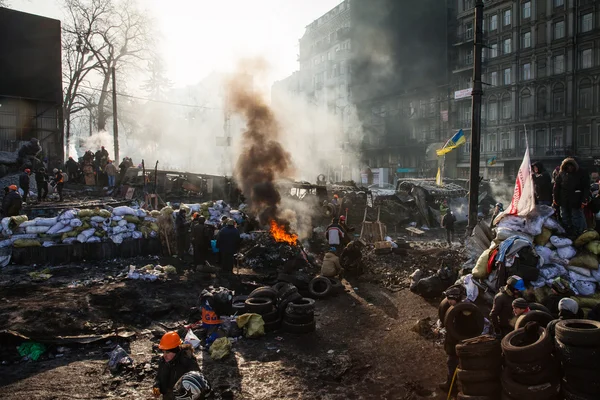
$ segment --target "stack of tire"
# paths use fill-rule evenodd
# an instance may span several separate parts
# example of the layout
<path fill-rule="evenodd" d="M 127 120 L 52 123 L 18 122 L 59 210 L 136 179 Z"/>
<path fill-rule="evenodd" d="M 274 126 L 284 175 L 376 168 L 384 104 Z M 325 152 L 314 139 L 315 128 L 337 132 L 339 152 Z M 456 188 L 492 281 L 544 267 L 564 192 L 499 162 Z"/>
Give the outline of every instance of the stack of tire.
<path fill-rule="evenodd" d="M 315 300 L 308 298 L 300 298 L 300 299 L 293 301 L 287 303 L 282 322 L 282 328 L 287 332 L 301 334 L 314 332 L 316 328 L 316 324 L 314 316 L 314 310 Z"/>
<path fill-rule="evenodd" d="M 532 399 L 539 400 L 554 400 L 560 397 L 560 366 L 553 354 L 553 343 L 546 329 L 536 325 L 532 327 L 528 326 L 514 331 L 505 336 L 501 343 L 505 364 L 501 379 L 502 385 L 502 400 L 510 400 Z"/>
<path fill-rule="evenodd" d="M 600 322 L 589 320 L 562 320 L 555 325 L 556 347 L 558 356 L 562 364 L 563 373 L 562 390 L 565 400 L 596 400 L 600 398 Z"/>
<path fill-rule="evenodd" d="M 457 396 L 457 400 L 498 400 L 501 392 L 500 375 L 502 363 L 500 341 L 493 336 L 483 335 L 474 338 L 465 340 L 456 346 L 456 351 L 459 358 L 459 368 L 458 366 L 456 377 L 460 391 Z"/>
<path fill-rule="evenodd" d="M 515 324 L 515 330 L 522 328 L 529 322 L 537 322 L 540 326 L 545 328 L 554 318 L 546 307 L 538 303 L 529 303 L 530 312 L 520 316 L 517 320 Z"/>
<path fill-rule="evenodd" d="M 318 299 L 324 298 L 330 295 L 340 293 L 343 289 L 343 285 L 339 279 L 335 278 L 330 278 L 321 276 L 317 276 L 310 281 L 308 285 L 308 294 L 311 298 Z"/>
<path fill-rule="evenodd" d="M 278 298 L 279 294 L 276 290 L 269 286 L 265 286 L 256 289 L 250 293 L 244 303 L 245 307 L 245 312 L 258 314 L 262 316 L 264 323 L 265 332 L 270 332 L 280 328 L 281 322 L 279 311 L 277 307 Z M 234 301 L 234 308 L 237 303 Z"/>

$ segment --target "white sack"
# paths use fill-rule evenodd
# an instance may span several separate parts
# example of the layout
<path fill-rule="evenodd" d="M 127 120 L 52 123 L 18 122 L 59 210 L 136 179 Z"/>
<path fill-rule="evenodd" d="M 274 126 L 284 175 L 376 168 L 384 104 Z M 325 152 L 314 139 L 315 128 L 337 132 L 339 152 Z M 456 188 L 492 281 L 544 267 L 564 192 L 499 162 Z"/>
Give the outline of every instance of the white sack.
<path fill-rule="evenodd" d="M 70 219 L 69 226 L 70 226 L 74 228 L 81 227 L 83 224 L 81 220 L 76 218 L 75 218 L 71 220 Z"/>
<path fill-rule="evenodd" d="M 559 247 L 557 250 L 558 256 L 563 259 L 569 260 L 574 257 L 577 253 L 576 249 L 574 247 L 570 246 L 565 246 L 567 247 Z"/>
<path fill-rule="evenodd" d="M 119 216 L 132 215 L 136 216 L 136 211 L 130 207 L 126 206 L 121 206 L 114 208 L 112 212 L 113 214 Z"/>
<path fill-rule="evenodd" d="M 29 234 L 43 234 L 47 232 L 50 228 L 51 227 L 45 226 L 37 226 L 33 225 L 35 226 L 30 226 L 26 228 L 26 233 Z"/>
<path fill-rule="evenodd" d="M 556 236 L 551 236 L 550 238 L 550 242 L 557 248 L 558 248 L 570 246 L 574 243 L 569 239 L 567 238 L 563 238 Z"/>
<path fill-rule="evenodd" d="M 596 287 L 596 283 L 592 282 L 577 281 L 573 283 L 573 284 L 581 296 L 591 296 L 595 293 Z"/>

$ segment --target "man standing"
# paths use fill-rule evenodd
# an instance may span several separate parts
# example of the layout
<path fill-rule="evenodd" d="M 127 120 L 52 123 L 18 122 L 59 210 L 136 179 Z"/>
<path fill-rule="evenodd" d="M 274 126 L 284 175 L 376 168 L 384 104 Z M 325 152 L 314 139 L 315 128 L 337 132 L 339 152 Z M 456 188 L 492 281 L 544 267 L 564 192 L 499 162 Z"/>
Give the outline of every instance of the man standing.
<path fill-rule="evenodd" d="M 552 184 L 550 175 L 546 172 L 542 163 L 540 162 L 536 162 L 532 164 L 532 165 L 534 189 L 536 201 L 537 204 L 551 206 L 552 204 Z"/>
<path fill-rule="evenodd" d="M 447 355 L 447 378 L 445 382 L 440 384 L 439 388 L 445 392 L 449 391 L 456 368 L 458 367 L 459 361 L 456 351 L 456 345 L 459 343 L 450 335 L 446 333 L 444 340 L 444 349 Z M 455 306 L 462 301 L 464 293 L 460 285 L 455 285 L 448 288 L 444 293 L 449 305 L 451 306 Z M 452 391 L 455 392 L 457 387 L 456 381 Z M 445 321 L 441 320 L 442 328 Z"/>
<path fill-rule="evenodd" d="M 568 235 L 575 237 L 579 236 L 586 228 L 585 218 L 583 210 L 587 204 L 590 191 L 590 186 L 589 177 L 586 172 L 581 170 L 577 162 L 572 158 L 567 158 L 561 163 L 560 172 L 556 178 L 553 191 L 553 197 L 554 203 L 560 207 L 561 218 Z"/>
<path fill-rule="evenodd" d="M 331 224 L 327 228 L 325 233 L 328 243 L 330 247 L 339 247 L 344 237 L 344 233 L 343 230 L 339 224 L 339 219 L 334 217 Z"/>
<path fill-rule="evenodd" d="M 451 247 L 454 236 L 454 224 L 456 221 L 456 217 L 454 216 L 452 211 L 448 210 L 448 211 L 444 216 L 442 219 L 442 227 L 446 229 L 446 236 L 449 247 L 450 245 Z"/>
<path fill-rule="evenodd" d="M 188 224 L 186 221 L 186 209 L 180 209 L 177 214 L 175 222 L 176 231 L 177 239 L 177 250 L 179 258 L 183 260 L 186 249 L 187 238 Z"/>
<path fill-rule="evenodd" d="M 27 168 L 28 169 L 24 169 L 24 171 L 19 177 L 19 185 L 21 189 L 22 189 L 24 193 L 22 197 L 24 203 L 25 201 L 26 203 L 29 192 L 30 186 L 30 180 L 31 170 Z"/>
<path fill-rule="evenodd" d="M 38 202 L 45 201 L 48 193 L 48 178 L 46 174 L 46 171 L 44 167 L 41 167 L 35 174 L 35 179 L 37 187 L 37 196 Z"/>
<path fill-rule="evenodd" d="M 127 158 L 125 157 L 121 163 L 119 164 L 120 174 L 120 182 L 122 182 L 127 170 L 130 166 L 130 164 Z"/>
<path fill-rule="evenodd" d="M 9 217 L 16 216 L 20 215 L 23 200 L 19 193 L 16 185 L 11 185 L 8 187 L 9 191 L 8 194 L 5 195 L 2 202 L 2 207 L 3 217 Z"/>
<path fill-rule="evenodd" d="M 239 232 L 235 226 L 235 222 L 233 219 L 229 219 L 226 224 L 226 225 L 219 233 L 217 237 L 217 242 L 216 244 L 221 257 L 221 268 L 224 273 L 231 274 L 233 271 L 234 255 L 238 250 L 241 240 Z"/>
<path fill-rule="evenodd" d="M 194 265 L 204 265 L 210 250 L 211 246 L 212 235 L 211 228 L 205 225 L 205 218 L 196 213 L 194 216 L 194 220 L 191 231 L 192 240 L 194 256 Z"/>
<path fill-rule="evenodd" d="M 116 181 L 117 169 L 116 167 L 110 159 L 108 163 L 105 168 L 105 173 L 107 174 L 108 180 L 108 186 L 112 188 L 113 187 L 115 187 Z"/>
<path fill-rule="evenodd" d="M 79 168 L 78 163 L 72 158 L 74 157 L 69 157 L 68 161 L 66 163 L 66 167 L 69 181 L 75 182 L 77 178 L 77 173 Z"/>
<path fill-rule="evenodd" d="M 55 168 L 53 171 L 54 175 L 54 179 L 53 180 L 56 186 L 56 190 L 59 195 L 59 201 L 61 202 L 63 201 L 63 197 L 64 177 L 62 171 Z"/>
<path fill-rule="evenodd" d="M 513 311 L 512 306 L 513 300 L 521 296 L 522 292 L 525 291 L 525 287 L 523 279 L 518 276 L 514 275 L 508 278 L 506 286 L 502 287 L 499 292 L 494 298 L 493 305 L 490 315 L 490 319 L 497 335 L 502 338 L 512 331 L 514 327 L 510 323 L 513 317 Z"/>

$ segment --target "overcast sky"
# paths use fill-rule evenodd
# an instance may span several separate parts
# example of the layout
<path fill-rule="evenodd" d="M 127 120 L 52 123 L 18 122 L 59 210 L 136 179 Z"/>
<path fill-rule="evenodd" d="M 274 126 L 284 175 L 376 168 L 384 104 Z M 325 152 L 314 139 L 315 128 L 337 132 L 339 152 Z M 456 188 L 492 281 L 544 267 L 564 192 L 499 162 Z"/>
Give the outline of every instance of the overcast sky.
<path fill-rule="evenodd" d="M 156 21 L 158 30 L 162 33 L 161 50 L 168 67 L 170 79 L 178 86 L 196 83 L 213 71 L 226 72 L 232 70 L 240 57 L 263 55 L 271 65 L 270 82 L 284 78 L 297 69 L 298 41 L 304 32 L 305 26 L 341 2 L 341 0 L 156 0 L 138 0 L 141 5 L 147 8 Z M 62 19 L 61 0 L 9 0 L 13 9 L 55 18 Z"/>

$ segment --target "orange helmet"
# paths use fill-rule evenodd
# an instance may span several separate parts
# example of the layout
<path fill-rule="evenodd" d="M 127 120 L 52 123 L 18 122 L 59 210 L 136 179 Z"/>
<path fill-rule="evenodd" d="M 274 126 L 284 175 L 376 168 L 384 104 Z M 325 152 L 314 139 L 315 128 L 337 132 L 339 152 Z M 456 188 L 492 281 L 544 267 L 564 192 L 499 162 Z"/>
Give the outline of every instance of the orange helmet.
<path fill-rule="evenodd" d="M 9 190 L 16 191 L 18 190 L 17 186 L 15 185 L 10 185 L 9 188 Z"/>
<path fill-rule="evenodd" d="M 159 349 L 164 350 L 169 350 L 174 349 L 181 345 L 182 341 L 181 341 L 180 337 L 176 331 L 172 331 L 164 334 L 159 344 Z"/>
<path fill-rule="evenodd" d="M 337 199 L 340 197 L 336 194 L 334 194 L 333 198 Z"/>

